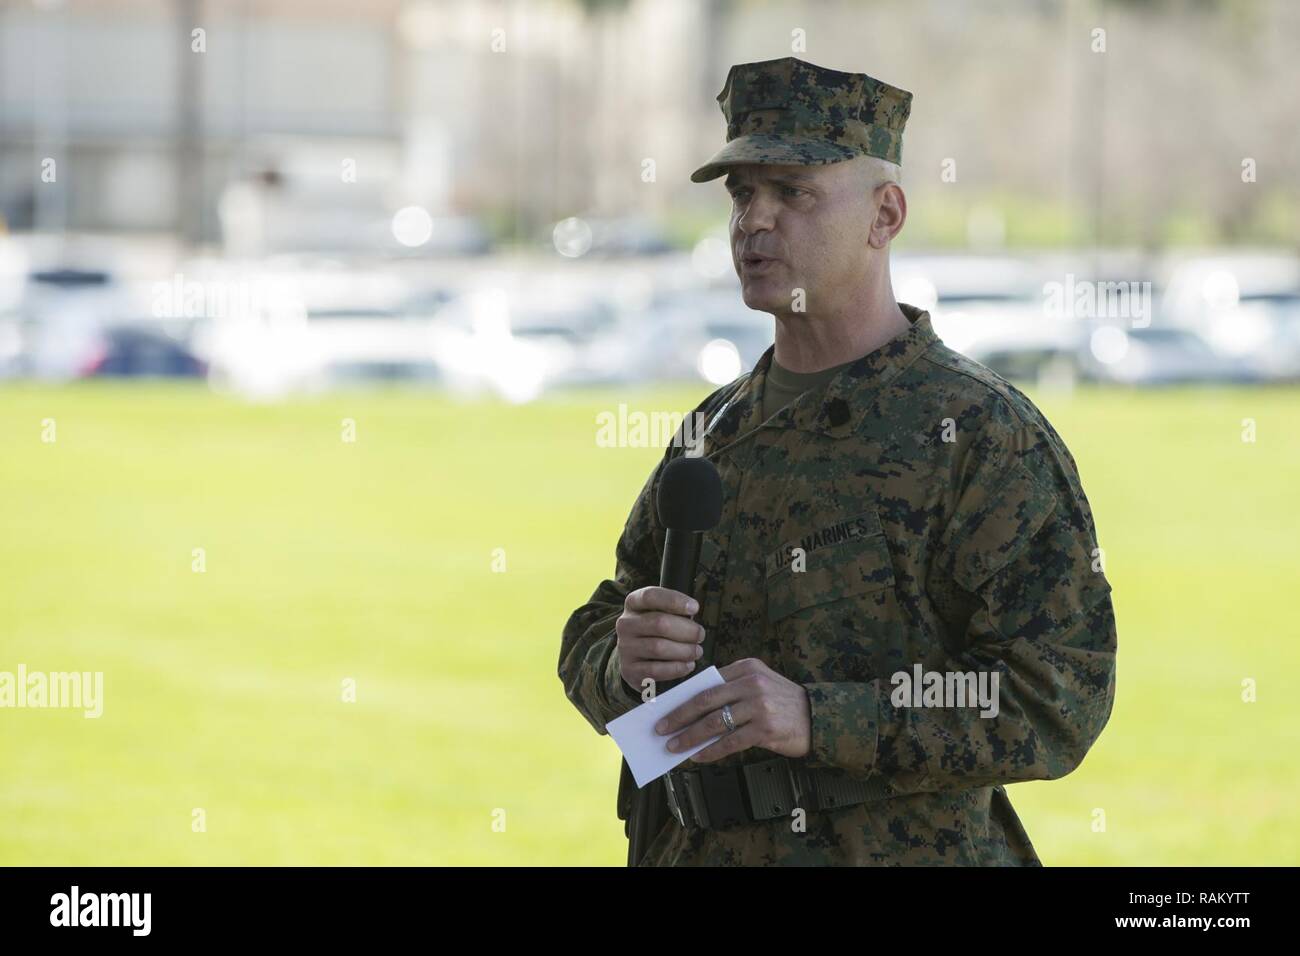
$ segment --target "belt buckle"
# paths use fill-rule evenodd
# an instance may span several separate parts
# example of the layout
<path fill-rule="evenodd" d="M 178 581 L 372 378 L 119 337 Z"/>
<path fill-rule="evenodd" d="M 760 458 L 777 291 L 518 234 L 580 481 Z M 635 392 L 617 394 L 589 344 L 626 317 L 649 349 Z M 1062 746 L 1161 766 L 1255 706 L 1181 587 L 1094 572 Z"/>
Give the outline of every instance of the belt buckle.
<path fill-rule="evenodd" d="M 723 828 L 734 825 L 753 822 L 753 818 L 747 806 L 739 775 L 734 767 L 717 767 L 705 766 L 698 771 L 700 784 L 708 817 L 707 825 L 711 828 Z"/>

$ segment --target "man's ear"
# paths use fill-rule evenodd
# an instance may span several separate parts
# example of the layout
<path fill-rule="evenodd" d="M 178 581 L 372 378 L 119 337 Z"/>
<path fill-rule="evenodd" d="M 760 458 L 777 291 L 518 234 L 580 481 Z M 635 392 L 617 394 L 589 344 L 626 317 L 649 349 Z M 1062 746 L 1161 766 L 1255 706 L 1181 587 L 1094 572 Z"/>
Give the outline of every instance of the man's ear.
<path fill-rule="evenodd" d="M 899 184 L 890 182 L 878 186 L 874 191 L 873 199 L 874 217 L 869 235 L 869 244 L 876 249 L 884 248 L 902 229 L 906 219 L 907 209 L 905 194 Z"/>

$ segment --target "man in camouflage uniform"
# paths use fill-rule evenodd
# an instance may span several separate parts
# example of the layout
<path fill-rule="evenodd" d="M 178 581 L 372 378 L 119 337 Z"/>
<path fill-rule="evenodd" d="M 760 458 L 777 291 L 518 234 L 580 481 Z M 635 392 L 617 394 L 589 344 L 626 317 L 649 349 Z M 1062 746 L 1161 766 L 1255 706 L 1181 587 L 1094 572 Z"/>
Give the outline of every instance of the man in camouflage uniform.
<path fill-rule="evenodd" d="M 674 441 L 636 499 L 616 549 L 616 571 L 566 623 L 558 668 L 568 697 L 595 729 L 643 702 L 638 691 L 716 663 L 727 682 L 665 715 L 665 737 L 689 746 L 722 737 L 649 787 L 671 808 L 637 865 L 1040 865 L 1005 791 L 1007 783 L 1060 778 L 1078 766 L 1110 717 L 1115 690 L 1116 623 L 1090 508 L 1069 450 L 1032 401 L 993 372 L 943 345 L 924 311 L 893 300 L 887 245 L 903 224 L 906 200 L 893 180 L 851 195 L 853 167 L 862 156 L 897 164 L 912 95 L 866 76 L 832 71 L 790 57 L 733 67 L 720 96 L 729 142 L 692 180 L 703 182 L 728 173 L 733 251 L 746 304 L 776 316 L 776 341 L 750 371 L 697 406 L 708 429 Z M 665 539 L 654 507 L 662 468 L 679 454 L 704 454 L 717 465 L 723 485 L 722 522 L 703 537 L 691 605 L 684 595 L 656 587 Z M 899 674 L 982 675 L 996 690 L 995 713 L 948 698 L 899 696 Z"/>

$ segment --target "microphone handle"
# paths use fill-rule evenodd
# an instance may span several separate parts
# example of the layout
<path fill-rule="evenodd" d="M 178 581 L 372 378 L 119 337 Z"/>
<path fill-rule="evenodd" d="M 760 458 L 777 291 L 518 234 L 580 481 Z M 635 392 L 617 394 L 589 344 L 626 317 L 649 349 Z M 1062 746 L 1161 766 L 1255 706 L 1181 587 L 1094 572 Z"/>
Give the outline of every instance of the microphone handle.
<path fill-rule="evenodd" d="M 665 544 L 661 567 L 660 586 L 690 595 L 694 585 L 694 579 L 702 535 L 698 532 L 670 528 L 666 529 Z"/>
<path fill-rule="evenodd" d="M 703 533 L 670 528 L 666 530 L 664 553 L 661 569 L 660 586 L 681 592 L 693 597 L 694 581 Z M 655 690 L 657 694 L 669 689 L 693 674 L 660 682 Z"/>

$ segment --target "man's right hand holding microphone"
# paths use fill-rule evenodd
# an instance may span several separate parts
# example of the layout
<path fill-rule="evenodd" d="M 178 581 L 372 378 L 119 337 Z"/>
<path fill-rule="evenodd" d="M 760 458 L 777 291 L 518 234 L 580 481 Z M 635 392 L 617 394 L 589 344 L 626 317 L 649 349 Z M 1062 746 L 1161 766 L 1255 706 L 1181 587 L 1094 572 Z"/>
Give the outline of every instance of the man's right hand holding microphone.
<path fill-rule="evenodd" d="M 698 602 L 684 593 L 659 586 L 649 586 L 630 592 L 627 596 L 623 613 L 615 624 L 622 679 L 638 695 L 642 693 L 642 682 L 648 677 L 657 684 L 687 676 L 693 671 L 703 651 L 704 628 L 690 617 L 699 611 Z"/>

